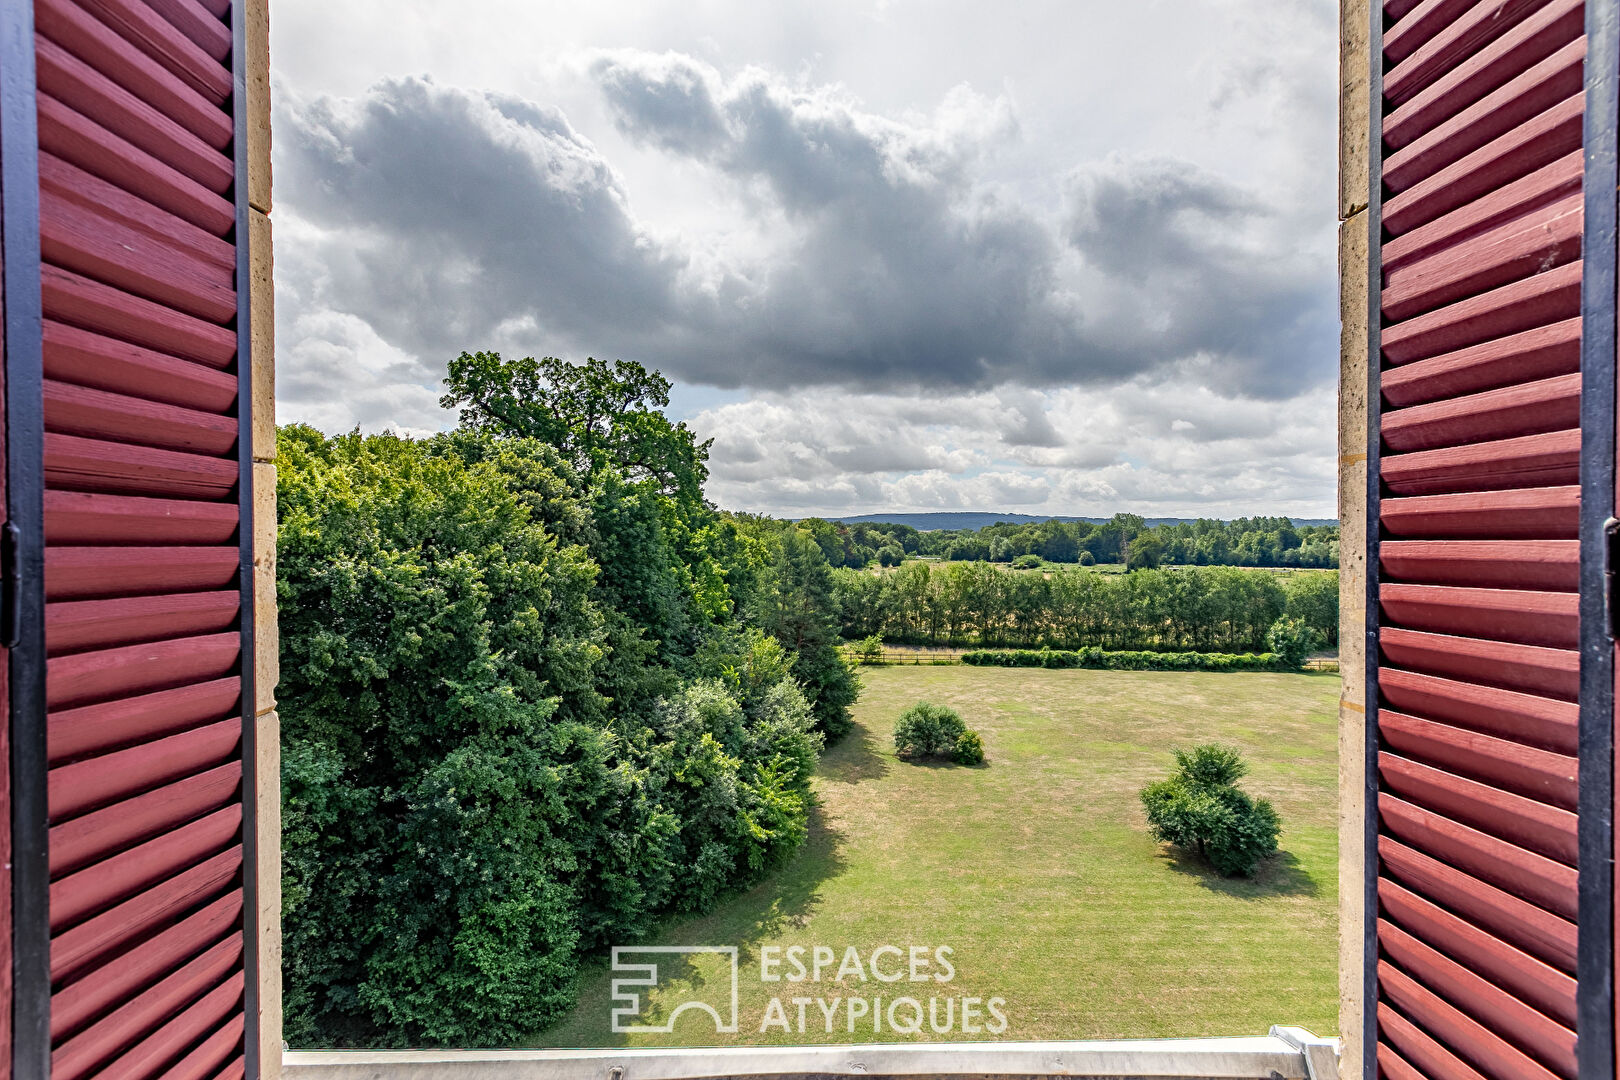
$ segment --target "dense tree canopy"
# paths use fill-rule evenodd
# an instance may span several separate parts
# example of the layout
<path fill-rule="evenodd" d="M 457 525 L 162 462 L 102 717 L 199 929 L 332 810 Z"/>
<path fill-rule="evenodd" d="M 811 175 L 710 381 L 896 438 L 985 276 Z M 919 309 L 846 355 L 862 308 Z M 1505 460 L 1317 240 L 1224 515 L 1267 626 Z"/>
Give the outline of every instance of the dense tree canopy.
<path fill-rule="evenodd" d="M 450 387 L 469 402 L 461 431 L 424 440 L 352 434 L 329 438 L 306 426 L 281 429 L 278 497 L 283 739 L 285 1003 L 288 1038 L 296 1045 L 491 1045 L 523 1042 L 572 1003 L 580 959 L 609 944 L 633 942 L 670 913 L 700 910 L 782 862 L 807 836 L 811 777 L 824 737 L 844 731 L 858 684 L 839 654 L 829 566 L 815 540 L 789 523 L 719 514 L 700 499 L 706 448 L 654 410 L 668 384 L 634 365 L 505 364 L 485 352 L 461 358 Z"/>

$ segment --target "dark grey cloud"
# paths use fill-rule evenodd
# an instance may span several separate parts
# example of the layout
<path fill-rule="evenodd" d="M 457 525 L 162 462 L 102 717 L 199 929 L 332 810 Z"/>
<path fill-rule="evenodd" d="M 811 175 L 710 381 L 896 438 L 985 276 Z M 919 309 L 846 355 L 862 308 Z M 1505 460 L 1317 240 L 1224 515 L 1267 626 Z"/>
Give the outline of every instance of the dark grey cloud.
<path fill-rule="evenodd" d="M 673 317 L 673 288 L 682 261 L 646 239 L 630 218 L 624 195 L 611 169 L 559 112 L 507 95 L 439 86 L 426 78 L 380 82 L 359 100 L 288 103 L 277 131 L 277 180 L 285 202 L 296 215 L 330 231 L 324 268 L 329 277 L 324 300 L 369 322 L 384 339 L 437 365 L 463 348 L 479 348 L 506 320 L 530 318 L 561 334 L 589 336 L 605 326 L 633 334 L 653 334 Z"/>
<path fill-rule="evenodd" d="M 589 69 L 622 132 L 645 146 L 711 170 L 717 187 L 760 209 L 760 229 L 774 241 L 769 254 L 695 257 L 679 236 L 654 237 L 638 220 L 615 170 L 559 111 L 510 95 L 467 90 L 420 79 L 385 80 L 358 98 L 282 102 L 278 116 L 278 182 L 284 210 L 309 226 L 305 255 L 287 269 L 286 295 L 364 322 L 388 348 L 420 360 L 426 384 L 459 349 L 497 346 L 540 354 L 617 356 L 645 361 L 681 381 L 765 389 L 833 385 L 865 390 L 947 390 L 994 386 L 1105 385 L 1194 362 L 1218 364 L 1225 387 L 1280 398 L 1333 376 L 1332 268 L 1245 193 L 1184 163 L 1116 159 L 1075 172 L 1068 218 L 1060 222 L 986 181 L 983 162 L 1018 129 L 1007 102 L 954 93 L 927 119 L 877 117 L 832 89 L 799 87 L 755 69 L 730 78 L 678 54 L 603 53 Z M 1039 417 L 1017 417 L 1007 429 L 1014 443 L 1055 446 L 1055 432 Z"/>
<path fill-rule="evenodd" d="M 1249 193 L 1184 163 L 1168 159 L 1116 160 L 1078 170 L 1073 179 L 1068 241 L 1119 292 L 1120 304 L 1111 321 L 1124 324 L 1124 335 L 1145 324 L 1153 327 L 1156 343 L 1165 355 L 1201 358 L 1214 363 L 1219 381 L 1265 397 L 1287 396 L 1323 378 L 1338 329 L 1330 271 L 1301 247 L 1301 241 Z"/>

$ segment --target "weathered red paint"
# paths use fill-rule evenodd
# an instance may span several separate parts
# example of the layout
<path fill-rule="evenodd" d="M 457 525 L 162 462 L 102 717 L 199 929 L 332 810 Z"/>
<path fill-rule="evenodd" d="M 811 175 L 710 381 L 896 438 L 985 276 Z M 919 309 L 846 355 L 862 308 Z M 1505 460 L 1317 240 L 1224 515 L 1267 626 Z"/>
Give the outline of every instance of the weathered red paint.
<path fill-rule="evenodd" d="M 1384 584 L 1379 591 L 1383 616 L 1394 625 L 1425 632 L 1459 634 L 1498 641 L 1555 648 L 1575 648 L 1578 644 L 1578 595 L 1566 592 L 1542 592 L 1525 590 L 1461 588 L 1442 585 Z"/>
<path fill-rule="evenodd" d="M 1421 179 L 1451 165 L 1583 90 L 1585 38 L 1578 38 L 1523 71 L 1456 114 L 1417 135 L 1412 127 L 1408 128 L 1413 140 L 1384 158 L 1385 180 L 1395 192 L 1403 190 Z"/>
<path fill-rule="evenodd" d="M 231 143 L 232 131 L 230 116 L 196 89 L 145 54 L 132 48 L 116 31 L 71 0 L 35 0 L 35 31 L 78 57 L 215 148 L 224 149 Z"/>
<path fill-rule="evenodd" d="M 1470 1014 L 1489 1026 L 1490 1030 L 1526 1050 L 1526 1056 L 1570 1076 L 1576 1072 L 1574 1032 L 1515 998 L 1490 981 L 1475 974 L 1388 921 L 1378 921 L 1379 936 L 1391 961 L 1421 981 L 1423 985 L 1448 1001 L 1468 1002 Z M 1493 1056 L 1487 1067 L 1499 1065 Z"/>
<path fill-rule="evenodd" d="M 1384 316 L 1391 320 L 1408 318 L 1576 260 L 1580 255 L 1584 209 L 1582 197 L 1577 191 L 1522 218 L 1510 220 L 1488 230 L 1466 238 L 1453 237 L 1454 243 L 1386 270 L 1382 301 Z"/>
<path fill-rule="evenodd" d="M 1515 948 L 1468 921 L 1432 903 L 1387 878 L 1379 882 L 1378 896 L 1381 909 L 1403 926 L 1411 927 L 1418 935 L 1554 1019 L 1573 1030 L 1576 1013 L 1576 982 L 1571 976 Z"/>
<path fill-rule="evenodd" d="M 235 357 L 236 339 L 234 330 L 202 320 L 60 268 L 47 266 L 41 274 L 46 316 L 135 344 L 219 368 L 225 368 Z"/>
<path fill-rule="evenodd" d="M 52 937 L 51 966 L 53 983 L 61 985 L 141 941 L 151 939 L 174 920 L 228 892 L 242 870 L 242 848 L 238 845 L 211 857 L 116 906 Z"/>
<path fill-rule="evenodd" d="M 1573 921 L 1577 914 L 1576 873 L 1573 868 L 1523 849 L 1489 833 L 1465 825 L 1383 791 L 1378 802 L 1379 817 L 1388 833 L 1399 841 L 1442 860 L 1472 876 L 1522 898 L 1562 918 Z"/>
<path fill-rule="evenodd" d="M 1384 46 L 1393 68 L 1387 71 L 1383 84 L 1386 100 L 1396 108 L 1540 8 L 1542 0 L 1499 0 L 1484 4 L 1475 3 L 1447 20 L 1428 20 L 1421 8 L 1408 18 L 1396 21 L 1384 37 Z"/>
<path fill-rule="evenodd" d="M 1426 765 L 1403 755 L 1386 752 L 1379 755 L 1378 765 L 1383 788 L 1400 798 L 1418 803 L 1456 822 L 1488 833 L 1525 849 L 1573 867 L 1578 861 L 1576 814 L 1541 801 L 1512 793 L 1495 784 L 1483 783 Z M 1445 750 L 1443 745 L 1430 748 Z"/>
<path fill-rule="evenodd" d="M 222 633 L 73 654 L 53 659 L 47 669 L 47 700 L 53 716 L 59 709 L 105 702 L 118 697 L 127 697 L 221 679 L 236 672 L 240 655 L 240 636 L 233 633 Z"/>
<path fill-rule="evenodd" d="M 47 424 L 60 433 L 125 439 L 130 443 L 215 456 L 226 454 L 236 445 L 235 420 L 226 416 L 47 379 L 44 390 Z"/>
<path fill-rule="evenodd" d="M 1386 109 L 1383 125 L 1384 142 L 1389 149 L 1399 150 L 1584 34 L 1584 6 L 1581 0 L 1551 0 L 1535 13 L 1462 61 L 1398 108 Z"/>
<path fill-rule="evenodd" d="M 82 1029 L 90 1020 L 138 992 L 241 925 L 242 901 L 240 892 L 229 893 L 128 952 L 116 956 L 89 976 L 72 982 L 53 995 L 51 1005 L 52 1036 L 56 1039 Z"/>
<path fill-rule="evenodd" d="M 166 1070 L 170 1078 L 218 1068 L 240 1046 L 243 1026 L 242 1009 L 243 973 L 237 972 L 127 1052 L 112 1060 L 106 1067 L 108 1074 L 144 1080 Z M 201 1045 L 189 1053 L 184 1050 L 202 1039 Z M 182 1055 L 172 1070 L 165 1068 Z"/>
<path fill-rule="evenodd" d="M 1559 1075 L 1538 1062 L 1488 1027 L 1462 1011 L 1390 962 L 1380 961 L 1378 969 L 1381 990 L 1391 1006 L 1439 1037 L 1460 1056 L 1493 1080 L 1552 1080 Z"/>
<path fill-rule="evenodd" d="M 138 995 L 129 999 L 101 1020 L 80 1033 L 63 1041 L 52 1055 L 52 1076 L 58 1080 L 75 1080 L 106 1062 L 125 1044 L 127 1032 L 155 1027 L 215 987 L 241 963 L 243 937 L 237 932 L 227 937 Z"/>
<path fill-rule="evenodd" d="M 242 808 L 238 802 L 77 872 L 55 880 L 51 886 L 51 924 L 54 932 L 133 896 L 226 849 L 238 837 L 242 818 Z"/>
<path fill-rule="evenodd" d="M 148 4 L 137 0 L 79 0 L 80 5 L 119 33 L 122 38 L 217 105 L 225 105 L 231 89 L 230 72 Z"/>
<path fill-rule="evenodd" d="M 139 843 L 241 799 L 240 739 L 232 739 L 223 764 L 53 827 L 50 832 L 50 867 L 52 873 L 71 873 L 130 845 Z"/>
<path fill-rule="evenodd" d="M 1420 714 L 1434 720 L 1572 757 L 1578 749 L 1578 706 L 1571 702 L 1484 684 L 1479 679 L 1454 679 L 1388 666 L 1380 670 L 1379 689 L 1386 704 L 1406 713 Z M 1407 653 L 1407 661 L 1423 659 L 1421 654 Z"/>
<path fill-rule="evenodd" d="M 210 1078 L 241 1069 L 244 1061 L 243 739 L 240 510 L 238 409 L 246 366 L 239 352 L 236 197 L 244 180 L 235 173 L 229 0 L 36 0 L 44 362 L 47 714 L 53 1076 Z"/>
<path fill-rule="evenodd" d="M 41 192 L 86 208 L 205 261 L 228 274 L 234 269 L 234 246 L 226 240 L 89 173 L 77 166 L 48 154 L 41 153 Z"/>
<path fill-rule="evenodd" d="M 42 94 L 39 99 L 39 128 L 41 149 L 127 190 L 161 208 L 219 236 L 227 235 L 234 222 L 233 208 L 228 200 L 52 97 Z"/>
<path fill-rule="evenodd" d="M 1378 852 L 1385 876 L 1440 904 L 1507 943 L 1567 973 L 1573 973 L 1576 965 L 1576 935 L 1574 923 L 1388 836 L 1379 839 Z"/>
<path fill-rule="evenodd" d="M 1397 753 L 1419 761 L 1442 762 L 1452 772 L 1486 782 L 1496 789 L 1524 795 L 1572 813 L 1578 806 L 1577 759 L 1571 755 L 1558 754 L 1514 741 L 1387 710 L 1379 710 L 1378 719 L 1382 744 Z"/>
<path fill-rule="evenodd" d="M 78 824 L 70 818 L 187 776 L 199 779 L 215 765 L 231 762 L 240 746 L 241 721 L 233 718 L 51 769 L 48 780 L 49 806 L 52 820 L 67 822 L 56 827 L 65 830 Z"/>
<path fill-rule="evenodd" d="M 1456 636 L 1420 632 L 1386 626 L 1380 630 L 1380 646 L 1391 667 L 1489 687 L 1572 702 L 1578 700 L 1579 680 L 1578 656 L 1571 650 L 1553 649 Z"/>
<path fill-rule="evenodd" d="M 1469 394 L 1460 394 L 1386 412 L 1382 429 L 1385 445 L 1394 451 L 1413 451 L 1568 430 L 1579 426 L 1581 376 L 1572 373 Z"/>
<path fill-rule="evenodd" d="M 1422 495 L 1532 487 L 1569 485 L 1579 479 L 1580 429 L 1570 430 L 1391 455 L 1382 459 L 1380 475 L 1390 491 L 1398 495 Z"/>
<path fill-rule="evenodd" d="M 235 486 L 238 468 L 229 458 L 133 446 L 118 442 L 47 432 L 44 457 L 47 483 L 57 489 L 96 490 L 107 493 L 223 499 L 230 496 Z"/>
<path fill-rule="evenodd" d="M 44 328 L 44 362 L 46 377 L 86 387 L 212 413 L 230 411 L 236 400 L 236 378 L 230 374 L 63 324 L 48 321 Z"/>
<path fill-rule="evenodd" d="M 1395 1080 L 1483 1080 L 1481 1075 L 1397 1013 L 1380 1003 L 1377 1009 L 1378 1025 L 1389 1039 L 1377 1045 L 1376 1062 L 1380 1075 Z M 1421 1066 L 1422 1071 L 1402 1057 L 1402 1053 Z"/>
<path fill-rule="evenodd" d="M 236 531 L 240 514 L 235 504 L 216 504 L 155 498 L 117 497 L 78 492 L 52 491 L 45 494 L 47 544 L 82 545 L 123 544 L 219 544 L 230 540 Z"/>
<path fill-rule="evenodd" d="M 49 759 L 53 765 L 191 728 L 226 714 L 240 695 L 240 679 L 236 676 L 189 683 L 153 693 L 125 694 L 91 705 L 50 712 L 47 719 L 47 744 Z M 234 654 L 222 655 L 218 662 L 227 669 L 234 664 Z"/>
<path fill-rule="evenodd" d="M 1415 581 L 1464 586 L 1517 587 L 1540 590 L 1571 591 L 1578 586 L 1579 544 L 1572 540 L 1384 540 L 1378 552 L 1383 581 Z"/>
<path fill-rule="evenodd" d="M 210 190 L 223 195 L 230 190 L 234 173 L 230 158 L 91 66 L 42 36 L 38 36 L 36 56 L 39 88 L 83 116 L 94 116 L 98 123 L 176 170 L 191 177 Z"/>
<path fill-rule="evenodd" d="M 1395 194 L 1384 205 L 1384 224 L 1397 236 L 1452 212 L 1498 188 L 1532 174 L 1567 155 L 1581 140 L 1584 99 L 1578 96 L 1558 104 L 1434 174 Z"/>
<path fill-rule="evenodd" d="M 237 548 L 225 546 L 197 547 L 64 546 L 51 548 L 47 554 L 48 600 L 86 599 L 109 596 L 162 592 L 177 589 L 196 591 L 225 588 L 233 582 L 239 570 L 240 557 Z"/>

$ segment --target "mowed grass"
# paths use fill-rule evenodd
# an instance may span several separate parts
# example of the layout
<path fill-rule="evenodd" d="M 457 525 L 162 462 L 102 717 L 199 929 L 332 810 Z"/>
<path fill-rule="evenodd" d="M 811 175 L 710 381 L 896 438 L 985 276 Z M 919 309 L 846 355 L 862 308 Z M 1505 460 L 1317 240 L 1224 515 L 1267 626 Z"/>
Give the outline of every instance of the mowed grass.
<path fill-rule="evenodd" d="M 865 668 L 856 730 L 824 754 L 810 839 L 795 859 L 758 887 L 728 899 L 708 915 L 667 927 L 652 944 L 739 946 L 740 1022 L 736 1035 L 716 1035 L 710 1018 L 688 1011 L 670 1035 L 613 1034 L 607 958 L 587 972 L 577 1010 L 536 1040 L 546 1046 L 777 1044 L 908 1041 L 907 1036 L 860 1020 L 851 1034 L 846 1011 L 837 1012 L 832 1032 L 815 1004 L 801 1033 L 792 996 L 1001 997 L 1008 1020 L 1004 1040 L 1264 1034 L 1271 1024 L 1295 1024 L 1325 1035 L 1336 1031 L 1336 675 L 1063 671 L 936 666 Z M 1171 748 L 1216 740 L 1240 746 L 1253 767 L 1243 786 L 1274 801 L 1284 822 L 1280 852 L 1252 881 L 1227 879 L 1149 837 L 1136 792 L 1171 768 Z M 760 981 L 763 946 L 856 947 L 865 958 L 878 946 L 950 946 L 956 976 L 947 984 L 833 982 L 830 969 L 819 984 Z M 895 759 L 890 735 L 897 714 L 920 698 L 953 706 L 984 736 L 989 763 L 983 768 L 917 765 Z M 651 995 L 655 1014 L 696 995 L 711 1000 L 725 979 L 713 963 L 664 956 L 665 984 Z M 759 1030 L 773 995 L 782 999 L 792 1030 Z M 985 1032 L 937 1035 L 926 1027 L 909 1041 L 987 1038 Z"/>

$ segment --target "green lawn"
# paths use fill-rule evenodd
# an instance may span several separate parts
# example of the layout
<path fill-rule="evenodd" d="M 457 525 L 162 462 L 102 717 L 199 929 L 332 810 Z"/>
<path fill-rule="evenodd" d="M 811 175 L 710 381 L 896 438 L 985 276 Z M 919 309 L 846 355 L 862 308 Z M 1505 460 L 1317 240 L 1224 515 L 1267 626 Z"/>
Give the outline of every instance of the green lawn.
<path fill-rule="evenodd" d="M 678 1045 L 904 1041 L 908 1037 L 860 1018 L 850 1034 L 847 1002 L 836 1006 L 833 1032 L 815 1003 L 801 1034 L 793 996 L 937 999 L 942 1020 L 947 998 L 1003 998 L 1007 1040 L 1264 1034 L 1271 1024 L 1297 1024 L 1324 1035 L 1336 1031 L 1336 675 L 1222 674 L 908 666 L 865 669 L 855 732 L 824 754 L 810 840 L 794 860 L 760 886 L 730 899 L 707 916 L 668 927 L 655 943 L 735 945 L 741 950 L 739 1034 L 716 1036 L 709 1017 L 684 1013 L 672 1035 L 613 1034 L 606 960 L 587 974 L 577 1010 L 536 1040 L 543 1046 Z M 1282 850 L 1253 881 L 1227 880 L 1149 838 L 1135 791 L 1168 771 L 1171 747 L 1211 739 L 1237 744 L 1254 766 L 1246 788 L 1272 798 L 1283 818 Z M 840 960 L 851 945 L 867 960 L 879 945 L 949 947 L 956 975 L 947 983 L 832 981 L 830 967 L 819 984 L 760 981 L 762 948 L 829 946 Z M 990 762 L 983 768 L 914 765 L 895 759 L 889 734 L 897 713 L 920 698 L 953 705 L 983 734 Z M 726 981 L 711 957 L 673 966 L 677 979 L 654 992 L 643 1020 Z M 760 1030 L 771 997 L 780 997 L 791 1030 Z M 934 1035 L 926 1025 L 915 1040 L 990 1037 L 959 1030 Z M 877 959 L 885 975 L 899 967 L 889 953 Z"/>

